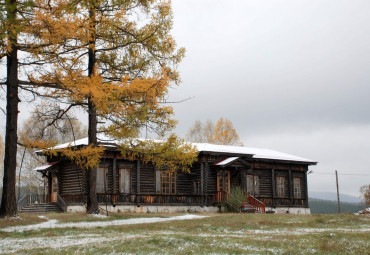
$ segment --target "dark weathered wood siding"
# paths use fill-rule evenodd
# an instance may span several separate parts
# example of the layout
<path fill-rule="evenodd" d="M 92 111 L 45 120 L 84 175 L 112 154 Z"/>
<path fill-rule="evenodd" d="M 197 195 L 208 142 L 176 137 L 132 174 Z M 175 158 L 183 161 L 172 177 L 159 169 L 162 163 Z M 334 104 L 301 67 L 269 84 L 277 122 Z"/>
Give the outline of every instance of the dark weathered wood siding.
<path fill-rule="evenodd" d="M 124 160 L 117 154 L 110 151 L 105 156 L 99 166 L 108 168 L 107 183 L 107 192 L 104 194 L 98 194 L 100 201 L 116 203 L 127 203 L 131 204 L 150 203 L 172 203 L 205 205 L 212 205 L 213 201 L 213 197 L 217 192 L 217 172 L 221 170 L 226 170 L 230 171 L 230 187 L 239 186 L 246 190 L 246 174 L 258 175 L 259 179 L 259 194 L 257 198 L 265 202 L 267 206 L 276 207 L 282 206 L 287 207 L 293 206 L 308 207 L 307 199 L 306 174 L 308 168 L 308 164 L 299 164 L 292 162 L 284 162 L 253 159 L 248 157 L 242 158 L 242 162 L 237 162 L 223 167 L 217 166 L 214 164 L 229 157 L 222 155 L 214 155 L 200 154 L 198 162 L 193 165 L 190 173 L 177 172 L 176 177 L 176 193 L 168 195 L 156 194 L 156 188 L 155 167 L 151 164 L 145 164 L 141 162 Z M 68 203 L 79 202 L 83 202 L 85 191 L 85 174 L 83 170 L 71 162 L 63 161 L 58 165 L 59 193 Z M 120 168 L 130 169 L 130 194 L 120 194 Z M 278 197 L 277 192 L 276 177 L 285 176 L 285 197 Z M 301 198 L 295 200 L 294 193 L 293 178 L 301 178 Z M 194 194 L 194 182 L 199 182 L 201 190 L 200 194 Z"/>
<path fill-rule="evenodd" d="M 143 194 L 155 194 L 155 169 L 153 165 L 149 164 L 142 164 L 140 170 L 140 193 Z"/>
<path fill-rule="evenodd" d="M 62 194 L 71 195 L 69 194 L 83 193 L 85 189 L 85 180 L 84 182 L 85 175 L 84 171 L 73 163 L 71 162 L 65 162 L 64 164 L 60 166 L 60 170 L 58 171 L 59 191 Z"/>

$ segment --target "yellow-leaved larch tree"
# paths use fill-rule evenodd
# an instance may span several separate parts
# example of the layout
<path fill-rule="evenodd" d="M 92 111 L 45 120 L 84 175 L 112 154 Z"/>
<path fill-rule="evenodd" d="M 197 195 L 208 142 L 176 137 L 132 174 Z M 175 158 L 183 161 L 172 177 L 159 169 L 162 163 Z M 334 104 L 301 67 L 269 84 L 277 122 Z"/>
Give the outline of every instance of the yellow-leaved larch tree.
<path fill-rule="evenodd" d="M 221 118 L 220 118 L 216 124 L 215 127 L 213 135 L 211 139 L 211 143 L 217 144 L 232 145 L 242 145 L 242 143 L 240 140 L 240 138 L 231 121 L 227 119 Z"/>
<path fill-rule="evenodd" d="M 15 185 L 17 160 L 16 161 L 18 139 L 17 134 L 18 111 L 18 105 L 21 100 L 19 95 L 21 90 L 25 93 L 29 91 L 29 87 L 30 83 L 25 74 L 25 69 L 34 66 L 35 62 L 29 59 L 27 53 L 31 50 L 45 45 L 37 45 L 37 41 L 29 44 L 25 33 L 25 29 L 32 18 L 33 10 L 39 7 L 33 5 L 33 1 L 25 0 L 8 0 L 0 2 L 0 62 L 1 68 L 5 71 L 0 73 L 0 86 L 6 87 L 6 123 L 5 136 L 4 159 L 3 192 L 1 198 L 0 217 L 12 217 L 17 215 L 17 211 Z M 23 59 L 19 60 L 19 55 L 23 55 Z"/>
<path fill-rule="evenodd" d="M 179 83 L 179 76 L 176 70 L 178 64 L 184 56 L 184 48 L 177 49 L 176 44 L 170 33 L 173 20 L 170 1 L 148 0 L 110 1 L 95 0 L 75 1 L 58 0 L 54 1 L 35 0 L 36 4 L 46 8 L 38 8 L 35 13 L 35 18 L 28 27 L 27 33 L 34 35 L 31 39 L 48 47 L 34 49 L 33 57 L 49 60 L 48 64 L 38 69 L 38 73 L 30 77 L 31 82 L 36 85 L 51 84 L 55 86 L 46 86 L 46 96 L 53 98 L 64 98 L 69 104 L 62 112 L 66 112 L 74 106 L 84 109 L 88 115 L 88 134 L 89 146 L 78 151 L 66 149 L 58 152 L 87 168 L 87 213 L 98 213 L 96 194 L 96 167 L 105 148 L 98 146 L 97 133 L 102 132 L 119 139 L 127 139 L 121 145 L 123 154 L 148 159 L 159 165 L 167 164 L 176 168 L 186 169 L 196 157 L 195 149 L 182 143 L 178 138 L 172 135 L 165 143 L 139 142 L 134 145 L 127 140 L 138 135 L 143 127 L 162 135 L 174 128 L 176 121 L 171 118 L 173 110 L 166 102 L 169 85 Z M 178 156 L 174 158 L 171 150 L 177 151 Z M 161 157 L 152 157 L 157 154 L 161 153 Z M 105 123 L 98 127 L 98 122 Z"/>
<path fill-rule="evenodd" d="M 209 143 L 217 144 L 222 145 L 237 145 L 241 146 L 244 144 L 240 140 L 239 134 L 238 134 L 231 121 L 227 119 L 221 118 L 217 121 L 216 126 L 213 122 L 207 121 L 204 125 L 201 121 L 197 120 L 188 132 L 186 136 L 186 140 L 190 142 Z"/>

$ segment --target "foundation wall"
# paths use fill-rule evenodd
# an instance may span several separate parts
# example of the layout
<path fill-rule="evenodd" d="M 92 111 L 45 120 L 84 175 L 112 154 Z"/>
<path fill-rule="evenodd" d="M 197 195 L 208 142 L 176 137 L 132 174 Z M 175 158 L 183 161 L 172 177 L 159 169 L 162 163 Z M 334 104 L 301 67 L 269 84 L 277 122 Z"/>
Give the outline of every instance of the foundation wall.
<path fill-rule="evenodd" d="M 311 208 L 298 208 L 296 207 L 292 208 L 286 207 L 282 207 L 276 208 L 266 207 L 266 211 L 267 213 L 269 212 L 277 214 L 311 214 L 310 209 Z"/>
<path fill-rule="evenodd" d="M 105 213 L 104 209 L 109 211 L 107 212 L 118 213 L 181 213 L 185 212 L 192 213 L 214 213 L 219 212 L 219 207 L 208 206 L 150 206 L 142 205 L 138 206 L 132 205 L 117 205 L 114 207 L 111 205 L 107 206 L 103 205 L 99 207 L 101 208 L 101 213 Z M 73 206 L 67 206 L 67 212 L 75 213 L 78 212 L 86 212 L 86 207 L 82 205 L 77 205 Z"/>

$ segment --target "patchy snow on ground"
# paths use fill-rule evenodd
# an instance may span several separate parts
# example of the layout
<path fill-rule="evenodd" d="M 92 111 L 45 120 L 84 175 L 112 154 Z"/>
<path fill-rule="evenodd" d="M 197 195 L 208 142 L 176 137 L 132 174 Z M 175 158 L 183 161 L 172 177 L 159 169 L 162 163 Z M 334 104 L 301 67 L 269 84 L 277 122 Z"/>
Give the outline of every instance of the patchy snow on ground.
<path fill-rule="evenodd" d="M 357 213 L 354 214 L 356 215 L 370 215 L 370 207 L 367 208 L 362 210 Z"/>
<path fill-rule="evenodd" d="M 88 217 L 103 218 L 107 218 L 110 216 L 103 214 L 91 214 L 89 215 L 88 216 Z"/>
<path fill-rule="evenodd" d="M 160 231 L 153 231 L 149 230 L 137 233 L 113 232 L 108 231 L 98 234 L 94 232 L 90 234 L 74 234 L 75 230 L 66 230 L 63 236 L 53 236 L 53 228 L 89 228 L 113 226 L 150 223 L 165 222 L 179 220 L 188 220 L 205 218 L 210 216 L 202 216 L 187 214 L 186 215 L 163 218 L 158 217 L 144 218 L 136 218 L 120 220 L 102 221 L 61 223 L 56 220 L 51 220 L 44 216 L 38 216 L 48 221 L 43 223 L 25 226 L 17 226 L 0 229 L 0 231 L 11 232 L 21 232 L 29 230 L 50 229 L 51 231 L 44 236 L 35 237 L 28 234 L 20 235 L 15 238 L 9 237 L 0 240 L 0 254 L 5 253 L 9 253 L 13 254 L 25 252 L 29 252 L 34 249 L 42 249 L 47 252 L 51 253 L 63 250 L 70 247 L 78 253 L 79 249 L 89 249 L 92 247 L 105 247 L 113 242 L 137 241 L 136 244 L 154 237 L 159 237 L 171 243 L 176 243 L 175 240 L 187 240 L 184 244 L 178 247 L 179 251 L 187 250 L 194 245 L 199 245 L 191 239 L 195 233 L 179 231 L 175 227 L 170 227 L 166 230 Z M 354 228 L 292 228 L 286 227 L 274 229 L 249 229 L 247 228 L 234 231 L 224 228 L 212 229 L 210 233 L 200 233 L 196 236 L 203 239 L 216 247 L 232 247 L 243 250 L 247 253 L 271 253 L 275 254 L 283 252 L 277 248 L 267 247 L 260 247 L 244 243 L 245 238 L 268 242 L 279 236 L 296 236 L 325 233 L 335 237 L 339 233 L 370 233 L 370 228 L 366 225 L 360 225 Z M 211 227 L 210 223 L 203 226 Z M 286 242 L 292 242 L 288 238 Z M 315 253 L 314 249 L 311 253 Z"/>
<path fill-rule="evenodd" d="M 347 229 L 345 228 L 299 228 L 294 230 L 287 229 L 265 230 L 258 229 L 254 229 L 248 230 L 250 229 L 235 231 L 229 234 L 227 231 L 223 231 L 223 233 L 215 234 L 211 234 L 205 233 L 199 234 L 199 236 L 206 237 L 227 237 L 240 238 L 244 238 L 246 234 L 253 235 L 262 235 L 260 236 L 268 235 L 270 239 L 272 236 L 291 235 L 303 235 L 313 233 L 333 232 L 350 233 L 357 233 L 361 232 L 362 233 L 366 232 L 370 233 L 370 228 Z"/>
<path fill-rule="evenodd" d="M 22 226 L 17 226 L 0 229 L 0 231 L 9 232 L 21 232 L 29 230 L 47 229 L 58 228 L 89 228 L 111 226 L 130 225 L 134 224 L 138 224 L 153 223 L 170 221 L 179 220 L 183 220 L 198 219 L 207 217 L 209 216 L 204 216 L 192 215 L 188 214 L 186 215 L 178 216 L 162 218 L 158 217 L 146 218 L 136 218 L 119 220 L 107 221 L 82 222 L 64 223 L 60 223 L 56 220 L 49 220 L 49 221 L 37 224 Z"/>
<path fill-rule="evenodd" d="M 5 238 L 0 241 L 0 254 L 4 252 L 15 253 L 24 249 L 45 248 L 51 248 L 55 249 L 73 246 L 86 246 L 90 244 L 95 244 L 110 241 L 108 242 L 119 240 L 125 240 L 137 238 L 144 238 L 146 234 L 132 235 L 125 234 L 117 236 L 102 236 L 94 234 L 85 234 L 83 235 L 67 235 L 62 238 L 58 237 L 48 237 L 26 238 Z M 31 230 L 61 228 L 89 228 L 111 226 L 127 225 L 162 222 L 178 220 L 187 220 L 204 218 L 209 216 L 188 215 L 177 216 L 164 218 L 157 217 L 145 218 L 136 218 L 120 220 L 106 221 L 84 222 L 64 223 L 60 223 L 56 220 L 49 220 L 43 223 L 23 226 L 17 226 L 0 229 L 0 231 L 9 232 L 21 232 Z M 49 219 L 45 216 L 38 216 L 42 219 Z"/>
<path fill-rule="evenodd" d="M 40 249 L 62 249 L 68 247 L 74 247 L 79 248 L 102 244 L 108 242 L 120 242 L 137 239 L 147 239 L 154 236 L 160 236 L 167 240 L 176 240 L 178 236 L 192 236 L 194 233 L 181 232 L 174 230 L 166 230 L 162 231 L 147 231 L 138 234 L 118 233 L 120 234 L 106 232 L 103 236 L 99 234 L 82 234 L 72 235 L 66 232 L 65 236 L 24 237 L 18 238 L 3 238 L 0 243 L 0 254 L 4 252 L 9 253 L 18 253 L 25 250 Z M 351 232 L 366 232 L 370 233 L 370 228 L 360 228 L 356 229 L 350 228 L 300 228 L 292 230 L 283 228 L 274 230 L 246 229 L 235 231 L 224 229 L 219 233 L 202 233 L 197 236 L 207 239 L 220 238 L 226 240 L 232 238 L 233 240 L 246 238 L 247 236 L 256 240 L 261 240 L 268 241 L 277 236 L 292 235 L 305 235 L 307 234 L 327 232 L 333 237 L 336 233 Z M 102 226 L 101 224 L 97 225 L 97 223 L 101 223 L 105 226 L 131 224 L 135 224 L 159 222 L 163 222 L 173 220 L 185 220 L 202 218 L 204 216 L 188 215 L 165 218 L 140 218 L 124 220 L 119 220 L 104 222 L 57 223 L 53 221 L 50 225 L 54 227 L 89 227 Z M 236 248 L 242 249 L 249 253 L 256 253 L 267 252 L 275 254 L 281 252 L 273 248 L 263 248 L 246 245 L 239 242 L 231 243 L 227 241 L 224 243 L 218 239 L 214 239 L 214 245 L 220 247 L 233 245 Z M 191 241 L 178 249 L 181 250 L 193 244 Z"/>
<path fill-rule="evenodd" d="M 74 246 L 87 246 L 93 244 L 97 244 L 108 241 L 115 241 L 119 240 L 122 241 L 137 238 L 142 238 L 146 235 L 129 235 L 111 236 L 107 237 L 94 234 L 84 234 L 82 235 L 69 235 L 61 237 L 47 237 L 25 238 L 16 239 L 10 238 L 5 238 L 1 240 L 0 247 L 0 254 L 4 252 L 11 253 L 15 253 L 22 250 L 27 249 L 44 249 L 48 248 L 57 249 Z"/>

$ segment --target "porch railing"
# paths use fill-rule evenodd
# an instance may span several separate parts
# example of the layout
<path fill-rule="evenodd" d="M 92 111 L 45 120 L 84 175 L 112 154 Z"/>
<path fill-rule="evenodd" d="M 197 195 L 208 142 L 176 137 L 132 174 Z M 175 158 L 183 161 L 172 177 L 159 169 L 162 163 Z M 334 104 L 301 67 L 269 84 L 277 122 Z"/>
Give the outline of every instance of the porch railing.
<path fill-rule="evenodd" d="M 48 195 L 34 194 L 25 194 L 17 203 L 17 209 L 20 210 L 21 210 L 27 206 L 33 204 L 39 204 L 48 203 L 49 199 L 49 197 Z"/>
<path fill-rule="evenodd" d="M 240 201 L 244 203 L 243 204 L 246 202 L 247 203 L 257 211 L 263 213 L 265 213 L 265 202 L 263 202 L 250 195 L 246 194 L 246 198 L 245 201 Z M 216 195 L 215 193 L 214 201 L 217 202 L 226 202 L 228 201 L 230 197 L 230 193 L 229 193 L 225 191 L 217 191 Z"/>
<path fill-rule="evenodd" d="M 29 194 L 29 204 L 39 204 L 48 203 L 48 197 L 49 199 L 48 195 L 44 196 L 46 195 L 36 194 Z"/>
<path fill-rule="evenodd" d="M 60 208 L 61 208 L 63 212 L 66 212 L 67 210 L 67 205 L 65 201 L 63 199 L 58 193 L 57 196 L 57 203 Z"/>
<path fill-rule="evenodd" d="M 28 205 L 28 200 L 29 194 L 27 194 L 23 196 L 17 203 L 17 210 L 20 211 L 25 207 Z"/>
<path fill-rule="evenodd" d="M 253 208 L 262 213 L 265 213 L 265 202 L 263 202 L 250 195 L 247 194 L 246 197 L 246 202 L 252 206 Z"/>

